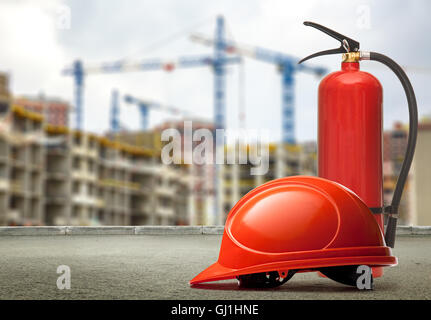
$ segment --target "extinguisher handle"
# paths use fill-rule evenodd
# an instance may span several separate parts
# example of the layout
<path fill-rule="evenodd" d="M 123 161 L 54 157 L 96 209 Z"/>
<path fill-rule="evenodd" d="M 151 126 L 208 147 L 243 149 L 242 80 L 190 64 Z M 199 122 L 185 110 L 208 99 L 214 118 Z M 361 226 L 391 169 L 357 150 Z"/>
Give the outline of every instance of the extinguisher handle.
<path fill-rule="evenodd" d="M 394 61 L 390 58 L 382 54 L 374 52 L 368 52 L 370 53 L 361 54 L 361 57 L 366 57 L 370 60 L 377 61 L 384 64 L 392 70 L 401 82 L 407 98 L 409 113 L 409 128 L 408 141 L 404 159 L 392 198 L 391 205 L 385 211 L 389 212 L 389 217 L 385 234 L 385 240 L 387 245 L 393 248 L 395 243 L 396 229 L 398 214 L 398 210 L 404 187 L 407 179 L 414 155 L 417 137 L 418 123 L 418 115 L 416 97 L 412 86 L 408 77 L 402 68 Z"/>
<path fill-rule="evenodd" d="M 359 42 L 341 34 L 337 32 L 326 27 L 316 23 L 308 21 L 304 21 L 304 25 L 313 27 L 325 33 L 340 42 L 340 47 L 338 48 L 326 50 L 319 52 L 315 53 L 304 58 L 298 62 L 299 64 L 305 61 L 315 57 L 325 55 L 342 53 L 353 52 L 359 51 L 360 46 Z"/>

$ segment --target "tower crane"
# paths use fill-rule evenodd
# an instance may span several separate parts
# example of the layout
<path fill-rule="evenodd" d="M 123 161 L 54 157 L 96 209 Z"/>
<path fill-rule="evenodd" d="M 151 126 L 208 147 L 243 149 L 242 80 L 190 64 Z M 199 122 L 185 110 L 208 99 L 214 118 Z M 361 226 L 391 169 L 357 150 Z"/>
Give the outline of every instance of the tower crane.
<path fill-rule="evenodd" d="M 131 71 L 147 71 L 160 70 L 171 71 L 175 68 L 185 68 L 205 66 L 211 66 L 213 69 L 214 80 L 213 89 L 213 98 L 214 108 L 213 113 L 215 129 L 224 129 L 226 125 L 226 100 L 226 83 L 225 79 L 226 65 L 240 62 L 241 58 L 237 56 L 227 56 L 225 50 L 225 22 L 223 16 L 218 16 L 216 20 L 216 26 L 214 40 L 214 50 L 212 55 L 181 57 L 173 61 L 166 61 L 158 59 L 145 60 L 134 62 L 129 62 L 124 60 L 108 63 L 104 63 L 94 66 L 84 67 L 82 60 L 76 60 L 71 67 L 65 68 L 61 74 L 74 77 L 74 102 L 76 121 L 75 125 L 78 130 L 82 130 L 84 77 L 90 74 L 100 74 L 117 73 Z M 218 190 L 218 167 L 216 164 L 214 179 L 214 190 Z M 215 197 L 214 214 L 218 215 L 218 192 L 215 192 Z M 222 139 L 216 139 L 216 147 L 218 150 L 223 142 Z"/>
<path fill-rule="evenodd" d="M 149 110 L 156 110 L 168 112 L 175 115 L 191 115 L 187 111 L 168 105 L 164 105 L 153 101 L 140 99 L 136 97 L 129 95 L 124 95 L 124 101 L 129 104 L 133 104 L 138 106 L 141 117 L 141 130 L 148 130 L 149 118 Z"/>
<path fill-rule="evenodd" d="M 299 59 L 295 57 L 279 52 L 258 47 L 250 46 L 227 40 L 221 43 L 218 41 L 207 36 L 195 33 L 191 35 L 191 40 L 209 46 L 213 46 L 232 54 L 232 53 L 253 58 L 265 62 L 277 65 L 281 73 L 282 87 L 282 142 L 292 144 L 296 143 L 295 134 L 295 120 L 294 97 L 294 74 L 299 71 L 306 72 L 321 76 L 327 72 L 325 68 L 321 67 L 314 67 L 309 65 L 297 64 Z"/>
<path fill-rule="evenodd" d="M 79 60 L 75 61 L 72 67 L 64 69 L 62 73 L 73 77 L 75 86 L 74 93 L 74 97 L 76 129 L 81 130 L 83 118 L 83 102 L 84 76 L 91 74 L 102 74 L 126 72 L 137 71 L 151 71 L 158 70 L 171 71 L 177 68 L 188 68 L 206 66 L 213 66 L 215 79 L 214 92 L 215 118 L 221 123 L 220 114 L 224 113 L 218 110 L 224 110 L 224 93 L 225 89 L 224 80 L 224 64 L 239 63 L 240 57 L 216 57 L 200 55 L 200 56 L 193 56 L 183 57 L 173 60 L 168 60 L 150 59 L 133 62 L 120 61 L 109 63 L 103 63 L 97 66 L 84 67 L 82 61 Z M 222 74 L 220 76 L 220 70 L 222 70 Z"/>
<path fill-rule="evenodd" d="M 214 39 L 215 47 L 213 55 L 208 55 L 186 56 L 171 60 L 153 59 L 147 59 L 135 62 L 123 60 L 112 62 L 103 63 L 91 66 L 85 66 L 81 60 L 74 61 L 73 65 L 62 70 L 62 74 L 66 76 L 72 76 L 74 80 L 74 105 L 76 114 L 75 125 L 78 130 L 82 130 L 83 116 L 83 104 L 84 80 L 85 76 L 92 74 L 103 74 L 127 72 L 138 71 L 153 71 L 158 70 L 171 71 L 176 68 L 188 68 L 206 66 L 212 66 L 214 73 L 214 120 L 216 128 L 225 128 L 225 66 L 228 64 L 234 64 L 241 61 L 239 56 L 228 57 L 223 49 L 225 41 L 224 20 L 223 16 L 218 16 L 216 22 L 215 38 Z"/>

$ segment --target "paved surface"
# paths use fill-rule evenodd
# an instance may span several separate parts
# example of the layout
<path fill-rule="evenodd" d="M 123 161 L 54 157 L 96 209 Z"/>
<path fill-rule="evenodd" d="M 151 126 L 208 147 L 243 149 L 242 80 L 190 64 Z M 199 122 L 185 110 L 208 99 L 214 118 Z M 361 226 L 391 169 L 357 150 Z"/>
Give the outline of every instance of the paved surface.
<path fill-rule="evenodd" d="M 397 247 L 394 251 L 399 260 L 399 266 L 392 268 L 387 268 L 384 277 L 375 280 L 375 290 L 366 292 L 345 286 L 324 278 L 319 278 L 316 273 L 297 274 L 288 282 L 279 288 L 267 290 L 252 290 L 238 289 L 235 280 L 214 283 L 198 288 L 190 288 L 187 281 L 217 259 L 221 239 L 221 235 L 151 235 L 133 236 L 1 236 L 0 241 L 0 299 L 431 299 L 431 236 L 400 236 L 397 241 Z M 71 290 L 58 290 L 56 284 L 58 275 L 56 271 L 59 265 L 68 265 L 71 269 Z"/>

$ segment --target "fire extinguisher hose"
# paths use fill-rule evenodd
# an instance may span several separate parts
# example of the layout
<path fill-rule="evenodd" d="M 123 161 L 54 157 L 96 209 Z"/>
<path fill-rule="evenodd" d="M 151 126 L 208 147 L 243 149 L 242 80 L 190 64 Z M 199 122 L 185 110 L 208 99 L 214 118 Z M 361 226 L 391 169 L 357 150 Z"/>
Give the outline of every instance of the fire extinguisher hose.
<path fill-rule="evenodd" d="M 418 115 L 416 97 L 411 83 L 403 69 L 394 61 L 388 57 L 382 54 L 374 52 L 369 52 L 369 60 L 377 61 L 389 67 L 396 75 L 400 81 L 404 89 L 407 99 L 409 111 L 409 126 L 408 141 L 404 159 L 400 173 L 395 188 L 390 206 L 384 210 L 389 214 L 385 235 L 385 241 L 387 245 L 393 248 L 395 243 L 396 228 L 398 215 L 398 210 L 403 191 L 413 159 L 416 144 L 418 127 Z"/>

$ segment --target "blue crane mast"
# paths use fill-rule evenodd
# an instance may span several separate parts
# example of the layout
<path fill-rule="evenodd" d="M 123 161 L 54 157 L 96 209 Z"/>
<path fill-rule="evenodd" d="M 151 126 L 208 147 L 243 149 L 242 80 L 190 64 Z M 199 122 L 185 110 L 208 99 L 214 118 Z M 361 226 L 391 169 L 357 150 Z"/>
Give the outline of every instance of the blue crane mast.
<path fill-rule="evenodd" d="M 120 112 L 119 107 L 119 95 L 118 90 L 114 89 L 111 93 L 111 111 L 110 124 L 111 132 L 117 132 L 120 130 L 119 113 Z"/>
<path fill-rule="evenodd" d="M 296 143 L 295 132 L 295 120 L 294 97 L 294 76 L 297 71 L 308 72 L 320 76 L 324 75 L 327 72 L 325 68 L 319 67 L 315 67 L 304 64 L 297 64 L 299 59 L 283 53 L 258 47 L 244 45 L 230 40 L 225 40 L 222 44 L 219 40 L 198 34 L 193 34 L 191 37 L 192 40 L 209 46 L 213 46 L 219 50 L 223 50 L 228 53 L 234 53 L 243 56 L 247 56 L 265 62 L 277 65 L 281 73 L 282 87 L 282 142 L 290 144 Z"/>

